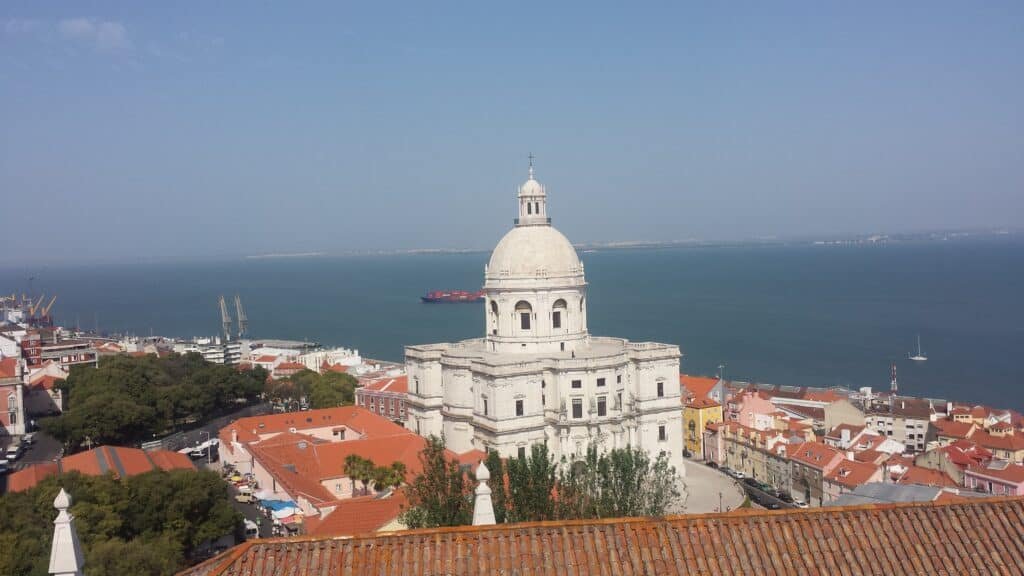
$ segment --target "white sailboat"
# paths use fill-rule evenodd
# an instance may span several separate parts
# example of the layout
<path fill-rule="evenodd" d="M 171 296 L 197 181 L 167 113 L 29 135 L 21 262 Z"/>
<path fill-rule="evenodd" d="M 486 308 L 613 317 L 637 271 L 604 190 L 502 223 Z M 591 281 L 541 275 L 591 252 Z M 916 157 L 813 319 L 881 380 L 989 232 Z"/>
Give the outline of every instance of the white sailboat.
<path fill-rule="evenodd" d="M 921 351 L 920 337 L 918 333 L 917 338 L 917 350 L 916 354 L 910 353 L 912 354 L 908 355 L 911 360 L 915 361 L 922 362 L 927 360 L 927 356 Z"/>

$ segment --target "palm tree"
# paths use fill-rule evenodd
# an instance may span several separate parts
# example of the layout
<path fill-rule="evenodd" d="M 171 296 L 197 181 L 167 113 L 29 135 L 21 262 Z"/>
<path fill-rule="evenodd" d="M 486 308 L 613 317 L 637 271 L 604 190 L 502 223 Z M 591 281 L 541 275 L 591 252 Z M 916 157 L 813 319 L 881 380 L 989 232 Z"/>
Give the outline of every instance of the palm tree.
<path fill-rule="evenodd" d="M 364 489 L 368 480 L 368 476 L 372 474 L 373 465 L 371 461 L 367 460 L 356 454 L 351 454 L 345 457 L 344 466 L 344 473 L 349 477 L 352 484 L 352 494 L 355 495 L 355 481 L 360 480 L 364 485 Z"/>

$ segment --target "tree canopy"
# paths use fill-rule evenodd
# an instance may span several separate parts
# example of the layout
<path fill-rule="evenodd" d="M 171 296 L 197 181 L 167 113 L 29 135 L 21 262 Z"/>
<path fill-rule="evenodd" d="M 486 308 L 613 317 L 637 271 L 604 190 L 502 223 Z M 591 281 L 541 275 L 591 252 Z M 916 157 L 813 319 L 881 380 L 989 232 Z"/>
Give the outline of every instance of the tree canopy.
<path fill-rule="evenodd" d="M 120 576 L 127 574 L 146 576 L 171 575 L 187 566 L 200 545 L 240 530 L 241 516 L 232 508 L 224 482 L 214 472 L 177 471 L 155 471 L 118 480 L 111 476 L 84 476 L 75 472 L 46 478 L 31 490 L 0 495 L 0 574 L 15 576 L 46 576 L 55 515 L 53 500 L 63 486 L 73 497 L 72 511 L 90 576 Z"/>
<path fill-rule="evenodd" d="M 271 399 L 276 401 L 287 400 L 299 401 L 305 399 L 313 409 L 328 408 L 354 404 L 355 392 L 358 382 L 356 378 L 346 373 L 330 372 L 319 374 L 310 370 L 303 370 L 286 379 L 268 384 L 268 393 Z"/>
<path fill-rule="evenodd" d="M 629 447 L 602 452 L 591 446 L 584 458 L 555 462 L 544 444 L 534 444 L 526 456 L 503 461 L 494 450 L 487 454 L 486 464 L 492 476 L 489 482 L 497 522 L 512 522 L 665 515 L 678 503 L 680 479 L 664 453 L 652 461 L 644 450 Z M 424 472 L 411 483 L 409 491 L 410 508 L 404 516 L 409 527 L 430 527 L 468 524 L 472 517 L 472 481 L 453 459 L 445 457 L 443 443 L 432 437 L 420 456 Z"/>
<path fill-rule="evenodd" d="M 247 402 L 257 399 L 263 391 L 267 373 L 260 367 L 247 371 L 240 371 L 233 367 L 206 362 L 199 354 L 192 353 L 162 358 L 152 355 L 137 357 L 118 355 L 101 358 L 98 366 L 75 366 L 61 386 L 65 400 L 63 415 L 42 420 L 40 424 L 43 429 L 64 443 L 70 451 L 76 451 L 86 443 L 128 445 L 151 439 L 155 435 L 161 435 L 185 423 L 203 421 L 236 408 L 239 400 Z"/>
<path fill-rule="evenodd" d="M 419 455 L 423 470 L 406 489 L 410 508 L 403 513 L 403 522 L 411 528 L 419 528 L 462 525 L 471 523 L 472 517 L 472 499 L 470 485 L 464 472 L 457 461 L 447 455 L 442 439 L 431 435 L 427 440 L 427 444 Z"/>

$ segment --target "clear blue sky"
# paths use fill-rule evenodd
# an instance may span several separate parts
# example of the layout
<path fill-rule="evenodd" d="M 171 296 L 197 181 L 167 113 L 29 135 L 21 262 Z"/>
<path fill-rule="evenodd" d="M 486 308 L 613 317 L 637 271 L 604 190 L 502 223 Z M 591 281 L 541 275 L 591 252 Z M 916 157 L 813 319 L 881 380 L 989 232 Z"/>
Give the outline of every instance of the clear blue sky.
<path fill-rule="evenodd" d="M 527 153 L 536 154 L 538 177 L 548 186 L 554 222 L 574 241 L 710 239 L 1024 225 L 1024 2 L 775 2 L 690 4 L 478 2 L 344 3 L 7 2 L 0 5 L 0 186 L 5 244 L 0 263 L 31 260 L 188 258 L 277 252 L 493 246 L 514 217 L 513 187 L 524 179 Z"/>

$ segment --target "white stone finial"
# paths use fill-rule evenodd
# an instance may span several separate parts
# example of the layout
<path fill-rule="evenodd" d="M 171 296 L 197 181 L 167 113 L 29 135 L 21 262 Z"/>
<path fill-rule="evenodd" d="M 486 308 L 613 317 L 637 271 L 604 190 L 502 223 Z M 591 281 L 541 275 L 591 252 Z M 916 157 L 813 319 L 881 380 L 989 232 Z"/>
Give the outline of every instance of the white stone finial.
<path fill-rule="evenodd" d="M 54 502 L 54 506 L 58 511 L 58 515 L 54 522 L 55 526 L 51 550 L 48 574 L 55 576 L 83 576 L 82 568 L 84 564 L 84 559 L 74 522 L 74 517 L 69 511 L 72 500 L 71 496 L 62 487 Z"/>
<path fill-rule="evenodd" d="M 476 476 L 478 484 L 475 490 L 475 494 L 473 516 L 473 525 L 492 525 L 496 523 L 491 496 L 491 490 L 486 482 L 490 479 L 490 473 L 482 460 L 476 471 Z"/>
<path fill-rule="evenodd" d="M 535 157 L 531 152 L 528 156 L 529 161 L 528 180 L 534 180 L 534 168 L 533 161 Z"/>

